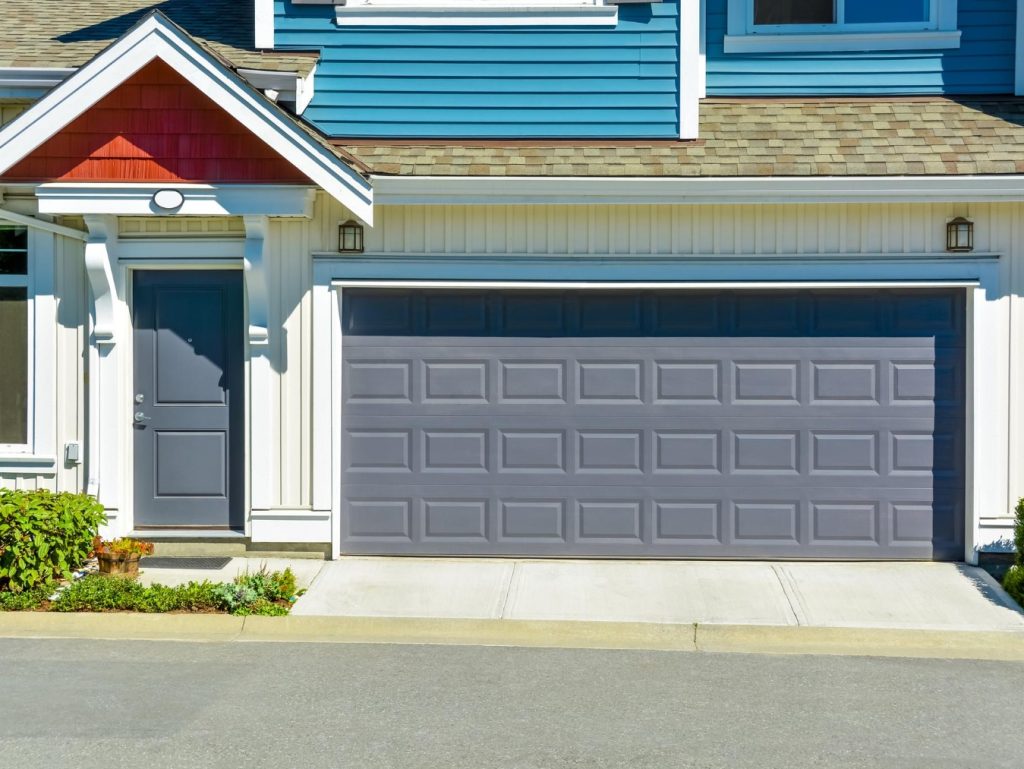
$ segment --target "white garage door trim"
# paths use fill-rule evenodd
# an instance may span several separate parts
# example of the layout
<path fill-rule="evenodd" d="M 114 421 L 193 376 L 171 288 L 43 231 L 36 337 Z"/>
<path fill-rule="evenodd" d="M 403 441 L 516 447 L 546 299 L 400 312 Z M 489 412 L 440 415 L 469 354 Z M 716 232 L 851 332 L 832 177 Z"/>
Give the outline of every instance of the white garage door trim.
<path fill-rule="evenodd" d="M 997 437 L 1001 415 L 998 376 L 975 376 L 975 372 L 996 371 L 1001 334 L 999 319 L 999 269 L 998 257 L 987 255 L 965 259 L 937 258 L 902 260 L 890 258 L 835 262 L 826 261 L 774 260 L 687 263 L 680 268 L 700 275 L 701 281 L 687 280 L 628 282 L 576 281 L 412 280 L 351 277 L 349 259 L 317 259 L 314 264 L 313 445 L 313 510 L 331 514 L 333 556 L 341 555 L 341 494 L 339 473 L 341 449 L 342 289 L 350 287 L 405 288 L 449 288 L 614 289 L 633 290 L 644 288 L 720 290 L 724 289 L 899 288 L 963 288 L 967 295 L 967 352 L 965 561 L 976 564 L 979 518 L 984 511 L 1002 510 L 1006 484 Z M 852 265 L 859 274 L 858 279 L 848 279 Z"/>

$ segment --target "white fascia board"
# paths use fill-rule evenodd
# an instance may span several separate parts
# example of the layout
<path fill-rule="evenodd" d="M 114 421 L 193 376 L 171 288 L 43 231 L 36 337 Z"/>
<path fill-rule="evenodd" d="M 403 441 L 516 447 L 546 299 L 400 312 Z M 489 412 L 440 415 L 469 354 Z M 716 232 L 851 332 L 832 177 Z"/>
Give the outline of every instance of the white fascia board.
<path fill-rule="evenodd" d="M 517 5 L 510 2 L 507 6 L 477 7 L 455 6 L 414 6 L 340 5 L 336 7 L 336 23 L 340 26 L 521 26 L 615 26 L 618 22 L 618 6 L 584 5 Z"/>
<path fill-rule="evenodd" d="M 285 185 L 226 185 L 151 183 L 68 183 L 56 182 L 39 185 L 36 189 L 39 212 L 45 214 L 63 215 L 78 214 L 103 214 L 129 216 L 152 215 L 174 216 L 259 215 L 282 217 L 311 217 L 315 191 L 313 187 Z M 172 211 L 163 210 L 155 206 L 152 199 L 156 191 L 165 189 L 173 189 L 181 192 L 184 199 L 182 206 Z"/>
<path fill-rule="evenodd" d="M 241 77 L 228 70 L 157 11 L 141 22 L 0 131 L 0 175 L 85 111 L 153 59 L 161 59 L 237 119 L 276 152 L 368 224 L 372 224 L 373 193 L 370 183 L 252 90 Z"/>
<path fill-rule="evenodd" d="M 72 68 L 26 67 L 0 67 L 0 95 L 4 98 L 36 100 L 62 82 L 76 70 Z"/>
<path fill-rule="evenodd" d="M 436 204 L 440 205 L 509 204 L 659 204 L 881 202 L 1024 202 L 1024 175 L 1000 176 L 779 177 L 681 178 L 563 177 L 416 177 L 372 176 L 377 203 L 392 205 Z"/>

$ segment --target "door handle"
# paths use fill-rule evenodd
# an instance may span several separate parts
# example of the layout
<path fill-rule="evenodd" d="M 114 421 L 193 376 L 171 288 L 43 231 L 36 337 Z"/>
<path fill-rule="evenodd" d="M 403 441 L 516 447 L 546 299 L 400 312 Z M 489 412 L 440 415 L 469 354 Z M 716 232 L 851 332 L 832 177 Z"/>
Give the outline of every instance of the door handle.
<path fill-rule="evenodd" d="M 134 420 L 136 423 L 140 423 L 144 421 L 150 421 L 151 417 L 146 416 L 143 412 L 139 411 L 134 413 Z"/>

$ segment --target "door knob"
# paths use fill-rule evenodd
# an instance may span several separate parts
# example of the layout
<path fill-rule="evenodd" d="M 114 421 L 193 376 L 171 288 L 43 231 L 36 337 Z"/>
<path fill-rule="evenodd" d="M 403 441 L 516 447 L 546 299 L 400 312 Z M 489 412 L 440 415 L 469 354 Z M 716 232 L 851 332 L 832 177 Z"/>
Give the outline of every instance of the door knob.
<path fill-rule="evenodd" d="M 139 411 L 134 413 L 134 422 L 139 423 L 144 421 L 148 421 L 152 418 L 146 416 L 143 412 Z"/>

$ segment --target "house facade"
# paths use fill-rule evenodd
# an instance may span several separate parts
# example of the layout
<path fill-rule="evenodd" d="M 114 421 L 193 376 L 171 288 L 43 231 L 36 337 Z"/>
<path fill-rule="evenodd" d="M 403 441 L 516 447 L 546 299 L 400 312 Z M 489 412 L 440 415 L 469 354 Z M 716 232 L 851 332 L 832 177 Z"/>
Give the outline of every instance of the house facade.
<path fill-rule="evenodd" d="M 107 508 L 109 533 L 202 539 L 226 538 L 345 554 L 976 560 L 1009 541 L 1011 507 L 1024 493 L 1024 149 L 1024 35 L 1017 0 L 890 0 L 883 2 L 748 0 L 537 0 L 525 5 L 503 0 L 206 0 L 70 2 L 59 20 L 24 0 L 7 0 L 21 23 L 0 33 L 0 483 L 94 493 Z"/>

